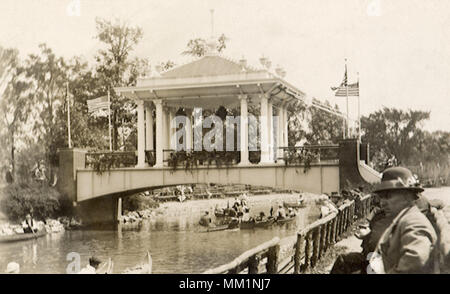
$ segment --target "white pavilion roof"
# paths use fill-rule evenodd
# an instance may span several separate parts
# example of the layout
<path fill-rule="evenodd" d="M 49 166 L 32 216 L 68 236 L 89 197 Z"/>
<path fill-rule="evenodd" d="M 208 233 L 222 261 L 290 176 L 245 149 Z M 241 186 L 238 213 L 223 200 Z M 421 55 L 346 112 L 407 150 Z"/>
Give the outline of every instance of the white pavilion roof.
<path fill-rule="evenodd" d="M 257 69 L 218 55 L 208 55 L 187 64 L 178 66 L 162 73 L 159 77 L 139 78 L 135 87 L 119 87 L 114 89 L 119 93 L 129 98 L 137 100 L 148 100 L 161 99 L 169 106 L 191 107 L 198 106 L 214 107 L 221 105 L 227 107 L 238 106 L 239 102 L 236 96 L 244 94 L 249 96 L 251 102 L 258 101 L 261 94 L 271 94 L 274 104 L 282 102 L 289 102 L 303 98 L 305 94 L 275 74 L 265 69 Z"/>

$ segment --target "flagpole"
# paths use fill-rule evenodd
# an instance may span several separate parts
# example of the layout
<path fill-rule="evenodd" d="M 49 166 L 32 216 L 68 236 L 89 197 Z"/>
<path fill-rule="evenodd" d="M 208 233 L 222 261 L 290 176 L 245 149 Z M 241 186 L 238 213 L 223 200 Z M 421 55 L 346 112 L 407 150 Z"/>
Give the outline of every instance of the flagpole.
<path fill-rule="evenodd" d="M 69 90 L 69 84 L 70 83 L 66 82 L 66 91 L 67 109 L 67 113 L 68 131 L 68 147 L 71 148 L 72 148 L 71 139 L 71 134 L 70 113 L 70 107 Z"/>
<path fill-rule="evenodd" d="M 361 141 L 361 123 L 360 106 L 360 94 L 359 77 L 359 72 L 357 73 L 358 79 L 357 78 L 358 92 L 358 122 L 359 126 L 358 133 L 359 141 Z"/>
<path fill-rule="evenodd" d="M 108 85 L 108 119 L 109 125 L 108 123 L 109 129 L 109 144 L 110 150 L 112 153 L 112 144 L 111 127 L 111 111 L 110 94 L 110 89 Z"/>
<path fill-rule="evenodd" d="M 348 91 L 348 80 L 347 63 L 347 59 L 345 59 L 345 69 L 347 78 L 346 83 L 346 117 L 346 127 L 347 137 L 351 137 L 349 135 L 349 108 Z"/>

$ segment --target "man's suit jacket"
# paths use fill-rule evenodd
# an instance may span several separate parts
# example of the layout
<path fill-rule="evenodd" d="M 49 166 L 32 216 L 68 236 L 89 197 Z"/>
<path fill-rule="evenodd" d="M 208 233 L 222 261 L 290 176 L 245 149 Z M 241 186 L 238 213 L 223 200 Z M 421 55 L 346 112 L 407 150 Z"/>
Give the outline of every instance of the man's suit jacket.
<path fill-rule="evenodd" d="M 384 268 L 386 273 L 432 273 L 434 264 L 434 250 L 437 244 L 437 236 L 433 226 L 424 214 L 414 205 L 409 208 L 398 220 L 393 226 L 389 228 L 390 232 L 382 236 L 379 245 L 381 252 Z"/>

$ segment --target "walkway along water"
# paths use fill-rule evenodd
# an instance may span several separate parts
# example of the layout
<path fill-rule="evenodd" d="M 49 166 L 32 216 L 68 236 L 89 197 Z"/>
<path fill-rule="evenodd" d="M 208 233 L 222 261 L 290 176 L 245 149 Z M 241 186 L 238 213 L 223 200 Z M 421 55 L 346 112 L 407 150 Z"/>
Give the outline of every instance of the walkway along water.
<path fill-rule="evenodd" d="M 256 247 L 245 252 L 231 262 L 216 268 L 205 271 L 204 274 L 221 274 L 226 273 L 230 274 L 243 273 L 255 274 L 258 273 L 267 273 L 271 274 L 280 273 L 303 273 L 310 267 L 314 267 L 329 247 L 336 243 L 340 237 L 352 224 L 356 218 L 360 218 L 366 216 L 370 210 L 371 200 L 371 195 L 366 195 L 357 203 L 351 201 L 341 206 L 338 213 L 333 213 L 326 217 L 315 222 L 300 230 L 297 235 L 281 239 L 277 237 Z"/>

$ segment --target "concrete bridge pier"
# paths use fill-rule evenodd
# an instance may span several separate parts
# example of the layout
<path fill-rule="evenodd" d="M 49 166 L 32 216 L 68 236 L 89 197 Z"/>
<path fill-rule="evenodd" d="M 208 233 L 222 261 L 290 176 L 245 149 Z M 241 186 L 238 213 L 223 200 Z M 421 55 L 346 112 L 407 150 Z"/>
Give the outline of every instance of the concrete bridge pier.
<path fill-rule="evenodd" d="M 81 202 L 77 202 L 77 188 L 76 175 L 77 169 L 85 169 L 85 163 L 87 151 L 79 148 L 58 149 L 59 155 L 59 169 L 57 189 L 62 194 L 67 196 L 72 202 L 75 209 L 75 213 L 83 220 L 83 224 L 89 225 L 96 224 L 106 224 L 110 225 L 116 223 L 122 213 L 122 198 L 119 196 L 115 196 L 101 197 Z"/>
<path fill-rule="evenodd" d="M 121 211 L 122 209 L 121 197 L 116 196 L 114 197 L 102 197 L 80 202 L 77 205 L 79 215 L 83 221 L 83 225 L 103 225 L 110 226 L 114 224 L 118 223 L 119 217 L 122 213 Z"/>

